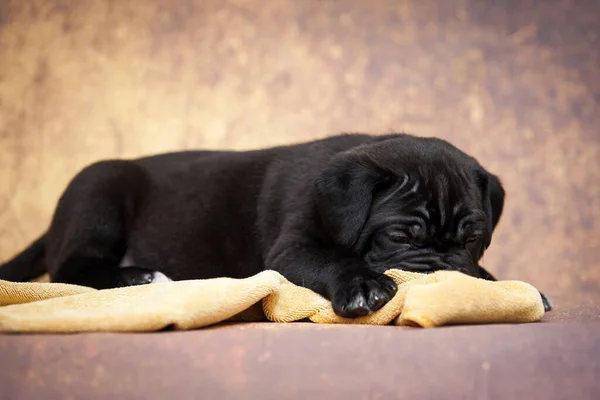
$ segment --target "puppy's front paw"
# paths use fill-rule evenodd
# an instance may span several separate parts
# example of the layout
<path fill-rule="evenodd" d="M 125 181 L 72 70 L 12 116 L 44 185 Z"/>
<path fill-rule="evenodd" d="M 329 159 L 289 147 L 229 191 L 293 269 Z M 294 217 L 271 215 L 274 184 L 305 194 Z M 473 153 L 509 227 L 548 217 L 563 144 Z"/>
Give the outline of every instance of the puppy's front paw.
<path fill-rule="evenodd" d="M 540 291 L 540 296 L 541 296 L 545 311 L 547 312 L 552 310 L 552 303 L 549 298 L 542 293 Z"/>
<path fill-rule="evenodd" d="M 391 299 L 397 291 L 397 287 L 393 280 L 385 275 L 366 269 L 360 269 L 341 277 L 333 293 L 332 300 L 333 309 L 338 316 L 349 318 L 354 318 L 366 315 L 379 309 Z"/>

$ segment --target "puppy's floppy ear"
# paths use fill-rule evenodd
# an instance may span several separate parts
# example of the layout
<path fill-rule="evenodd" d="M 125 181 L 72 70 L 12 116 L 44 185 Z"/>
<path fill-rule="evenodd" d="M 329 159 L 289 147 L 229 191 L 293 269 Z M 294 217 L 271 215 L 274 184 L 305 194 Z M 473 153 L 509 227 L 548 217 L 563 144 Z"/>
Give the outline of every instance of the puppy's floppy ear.
<path fill-rule="evenodd" d="M 503 211 L 505 195 L 505 191 L 499 178 L 495 175 L 484 171 L 481 181 L 482 185 L 483 200 L 484 204 L 484 209 L 488 219 L 488 230 L 489 234 L 486 243 L 486 248 L 490 246 L 492 233 L 497 225 L 499 221 Z"/>
<path fill-rule="evenodd" d="M 336 241 L 341 245 L 348 248 L 355 244 L 370 212 L 374 191 L 378 184 L 387 181 L 388 177 L 364 154 L 356 152 L 344 152 L 333 157 L 327 166 L 315 182 L 317 210 L 325 227 Z"/>

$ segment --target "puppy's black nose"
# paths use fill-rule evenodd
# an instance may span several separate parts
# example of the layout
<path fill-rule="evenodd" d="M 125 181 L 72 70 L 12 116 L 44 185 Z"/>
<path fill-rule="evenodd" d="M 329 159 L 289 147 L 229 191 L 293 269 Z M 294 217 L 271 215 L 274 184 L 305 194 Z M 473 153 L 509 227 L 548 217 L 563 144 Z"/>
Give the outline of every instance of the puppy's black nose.
<path fill-rule="evenodd" d="M 458 271 L 463 273 L 477 278 L 481 278 L 481 277 L 478 265 L 470 256 L 469 254 L 462 249 L 459 249 L 445 254 L 440 265 L 444 267 L 443 269 L 450 270 Z"/>

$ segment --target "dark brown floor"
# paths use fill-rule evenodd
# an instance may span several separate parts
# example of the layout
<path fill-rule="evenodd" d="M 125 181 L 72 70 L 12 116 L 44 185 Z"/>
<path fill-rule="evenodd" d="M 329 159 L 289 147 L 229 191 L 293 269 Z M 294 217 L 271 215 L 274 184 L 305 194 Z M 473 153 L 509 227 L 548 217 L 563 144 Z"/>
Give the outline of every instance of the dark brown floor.
<path fill-rule="evenodd" d="M 138 398 L 142 399 L 255 398 L 363 398 L 368 399 L 405 398 L 453 399 L 460 398 L 493 399 L 515 399 L 536 396 L 546 399 L 597 399 L 600 393 L 600 302 L 597 298 L 555 298 L 555 310 L 547 314 L 539 324 L 460 326 L 429 329 L 394 327 L 320 325 L 308 323 L 278 324 L 271 323 L 227 324 L 196 331 L 137 334 L 25 335 L 0 335 L 0 377 L 1 399 L 61 399 L 65 398 L 108 399 Z"/>
<path fill-rule="evenodd" d="M 443 328 L 427 330 L 406 328 L 363 326 L 333 326 L 297 323 L 291 324 L 251 324 L 226 326 L 191 332 L 143 334 L 114 334 L 4 336 L 0 338 L 2 399 L 54 399 L 75 398 L 98 399 L 188 399 L 209 398 L 280 399 L 284 398 L 445 399 L 469 398 L 480 399 L 597 399 L 600 392 L 600 321 L 586 323 L 473 326 Z"/>

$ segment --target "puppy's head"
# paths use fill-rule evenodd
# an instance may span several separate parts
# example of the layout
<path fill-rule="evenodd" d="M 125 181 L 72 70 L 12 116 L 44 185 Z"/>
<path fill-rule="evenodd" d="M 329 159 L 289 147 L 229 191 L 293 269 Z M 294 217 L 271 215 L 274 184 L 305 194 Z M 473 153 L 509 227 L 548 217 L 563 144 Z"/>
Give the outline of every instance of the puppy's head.
<path fill-rule="evenodd" d="M 479 277 L 478 262 L 491 242 L 492 233 L 501 215 L 504 202 L 504 191 L 498 178 L 488 172 L 474 159 L 443 140 L 400 135 L 393 138 L 355 148 L 335 156 L 316 182 L 316 197 L 319 214 L 326 229 L 337 243 L 358 253 L 374 268 L 383 270 L 393 268 L 419 272 L 429 272 L 442 269 L 458 270 Z"/>

